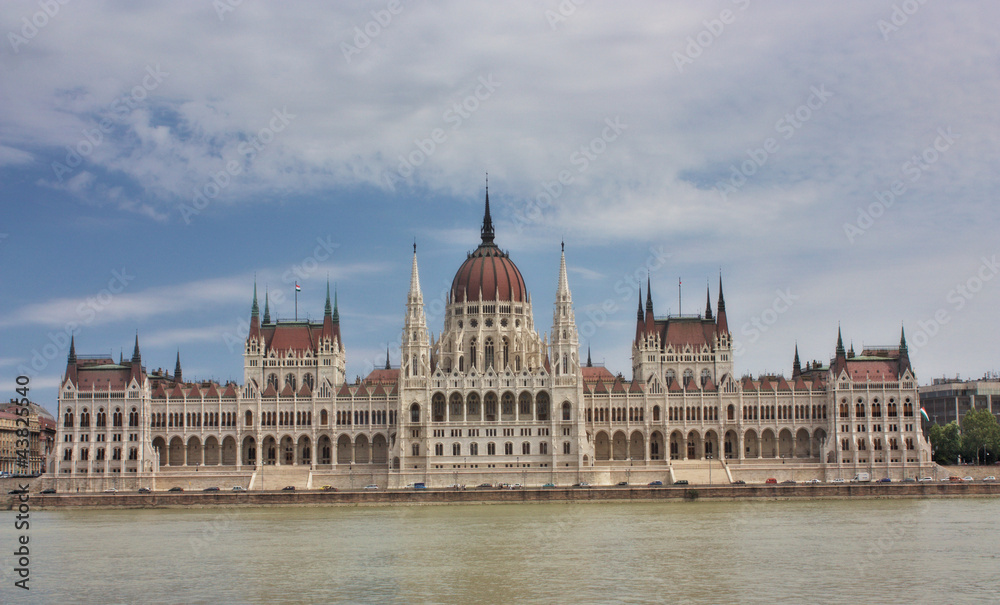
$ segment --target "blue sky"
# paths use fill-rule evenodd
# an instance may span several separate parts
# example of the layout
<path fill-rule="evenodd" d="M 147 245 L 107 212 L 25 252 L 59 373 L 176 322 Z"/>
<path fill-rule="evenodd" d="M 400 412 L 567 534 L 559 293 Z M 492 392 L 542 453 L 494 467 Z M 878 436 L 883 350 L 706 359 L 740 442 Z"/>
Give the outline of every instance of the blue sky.
<path fill-rule="evenodd" d="M 129 353 L 137 330 L 146 368 L 171 367 L 179 349 L 187 379 L 242 379 L 241 340 L 255 280 L 278 317 L 293 316 L 293 282 L 302 284 L 298 316 L 321 317 L 327 277 L 337 286 L 350 376 L 363 375 L 399 342 L 414 238 L 431 329 L 441 329 L 440 298 L 467 252 L 477 245 L 487 170 L 498 244 L 509 250 L 531 290 L 537 329 L 548 331 L 563 239 L 578 322 L 595 360 L 629 376 L 637 288 L 649 271 L 657 315 L 678 312 L 678 278 L 683 280 L 682 312 L 703 311 L 707 283 L 714 303 L 721 270 L 731 328 L 739 344 L 737 372 L 789 371 L 796 342 L 804 361 L 831 357 L 839 324 L 854 346 L 895 344 L 904 325 L 920 382 L 944 375 L 975 377 L 997 368 L 997 113 L 1000 85 L 995 2 L 846 1 L 833 4 L 750 1 L 591 3 L 545 1 L 508 4 L 457 2 L 279 3 L 223 2 L 98 2 L 45 6 L 36 2 L 0 3 L 0 256 L 0 371 L 11 392 L 19 372 L 32 374 L 35 400 L 53 410 L 70 332 L 76 333 L 78 353 Z"/>

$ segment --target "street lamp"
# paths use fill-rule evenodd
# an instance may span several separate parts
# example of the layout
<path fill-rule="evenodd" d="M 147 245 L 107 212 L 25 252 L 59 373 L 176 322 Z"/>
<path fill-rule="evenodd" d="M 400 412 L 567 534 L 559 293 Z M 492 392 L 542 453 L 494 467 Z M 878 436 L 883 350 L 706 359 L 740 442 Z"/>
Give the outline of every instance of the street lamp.
<path fill-rule="evenodd" d="M 711 476 L 712 472 L 712 467 L 711 463 L 712 459 L 712 455 L 710 454 L 706 456 L 706 457 L 709 462 L 709 483 L 711 486 L 712 482 Z"/>

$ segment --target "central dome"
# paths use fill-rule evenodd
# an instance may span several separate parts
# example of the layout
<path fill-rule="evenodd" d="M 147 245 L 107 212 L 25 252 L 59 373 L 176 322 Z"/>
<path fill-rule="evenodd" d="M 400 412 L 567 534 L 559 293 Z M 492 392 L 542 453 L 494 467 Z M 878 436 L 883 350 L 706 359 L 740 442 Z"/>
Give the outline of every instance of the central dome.
<path fill-rule="evenodd" d="M 483 226 L 481 231 L 482 242 L 478 248 L 472 252 L 458 270 L 453 280 L 451 291 L 451 300 L 457 303 L 482 301 L 527 302 L 527 292 L 522 275 L 509 256 L 497 247 L 494 242 L 494 232 L 490 213 L 487 187 Z"/>

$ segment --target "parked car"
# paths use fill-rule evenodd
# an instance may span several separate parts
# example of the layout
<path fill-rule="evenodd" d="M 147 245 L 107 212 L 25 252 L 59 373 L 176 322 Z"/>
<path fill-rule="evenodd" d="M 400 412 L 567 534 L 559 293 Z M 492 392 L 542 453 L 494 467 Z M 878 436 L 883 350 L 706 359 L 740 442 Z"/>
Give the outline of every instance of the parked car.
<path fill-rule="evenodd" d="M 970 482 L 974 481 L 974 478 L 971 476 L 966 476 L 962 478 L 961 481 L 966 482 Z"/>
<path fill-rule="evenodd" d="M 903 479 L 904 484 L 905 483 L 909 483 L 916 482 L 916 478 L 914 477 L 907 477 Z"/>
<path fill-rule="evenodd" d="M 884 477 L 880 479 L 877 481 L 880 483 L 890 483 L 892 482 L 891 478 L 887 477 Z"/>
<path fill-rule="evenodd" d="M 295 491 L 295 486 L 293 486 L 289 485 L 282 488 L 282 491 Z"/>
<path fill-rule="evenodd" d="M 104 490 L 103 489 L 104 493 L 117 493 L 118 490 L 116 488 L 112 487 Z"/>
<path fill-rule="evenodd" d="M 587 482 L 580 482 L 572 485 L 575 488 L 588 488 L 592 486 Z"/>
<path fill-rule="evenodd" d="M 338 490 L 334 487 L 330 485 L 323 485 L 320 489 L 323 491 L 330 491 L 334 492 Z"/>
<path fill-rule="evenodd" d="M 987 476 L 983 478 L 984 483 L 985 482 L 996 482 L 996 477 L 994 476 Z"/>
<path fill-rule="evenodd" d="M 922 477 L 917 481 L 922 482 L 932 482 L 933 480 L 933 478 L 929 477 Z"/>
<path fill-rule="evenodd" d="M 231 491 L 236 492 L 243 492 L 248 491 L 242 486 L 238 485 L 231 487 Z"/>
<path fill-rule="evenodd" d="M 493 485 L 489 483 L 482 483 L 477 486 L 477 489 L 492 489 Z"/>
<path fill-rule="evenodd" d="M 368 484 L 362 489 L 369 491 L 375 491 L 379 489 L 377 484 Z"/>
<path fill-rule="evenodd" d="M 955 482 L 961 482 L 962 480 L 963 479 L 957 476 L 950 476 L 948 479 L 948 481 Z"/>
<path fill-rule="evenodd" d="M 820 484 L 821 482 L 818 478 L 815 478 L 805 481 L 806 484 Z"/>
<path fill-rule="evenodd" d="M 789 479 L 781 482 L 782 485 L 792 485 L 796 484 L 796 481 L 791 479 Z"/>
<path fill-rule="evenodd" d="M 209 486 L 211 487 L 207 487 L 202 490 L 204 492 L 213 492 L 220 491 L 220 488 L 217 486 Z"/>
<path fill-rule="evenodd" d="M 173 487 L 172 487 L 167 491 L 170 492 L 182 492 L 185 490 L 181 487 L 177 486 Z"/>
<path fill-rule="evenodd" d="M 543 489 L 549 489 L 554 488 L 557 486 L 553 483 L 547 483 L 542 486 Z"/>
<path fill-rule="evenodd" d="M 147 487 L 141 487 L 138 489 L 138 493 L 151 493 L 151 489 Z"/>
<path fill-rule="evenodd" d="M 663 482 L 659 480 L 655 480 L 648 483 L 648 486 L 662 486 Z"/>
<path fill-rule="evenodd" d="M 29 490 L 21 489 L 13 489 L 8 491 L 9 496 L 10 495 L 27 494 Z"/>
<path fill-rule="evenodd" d="M 843 484 L 847 482 L 842 478 L 835 478 L 829 481 L 829 483 L 834 484 Z"/>
<path fill-rule="evenodd" d="M 746 485 L 746 484 L 745 480 L 740 479 L 733 482 L 733 485 Z"/>
<path fill-rule="evenodd" d="M 39 493 L 44 494 L 54 494 L 58 491 L 54 488 L 48 488 L 43 490 Z"/>
<path fill-rule="evenodd" d="M 776 484 L 778 483 L 776 478 L 767 478 L 765 482 L 765 484 Z"/>
<path fill-rule="evenodd" d="M 617 483 L 617 486 L 627 486 L 630 484 L 626 481 L 621 481 Z"/>
<path fill-rule="evenodd" d="M 685 479 L 682 479 L 674 481 L 673 485 L 688 485 L 689 481 Z"/>

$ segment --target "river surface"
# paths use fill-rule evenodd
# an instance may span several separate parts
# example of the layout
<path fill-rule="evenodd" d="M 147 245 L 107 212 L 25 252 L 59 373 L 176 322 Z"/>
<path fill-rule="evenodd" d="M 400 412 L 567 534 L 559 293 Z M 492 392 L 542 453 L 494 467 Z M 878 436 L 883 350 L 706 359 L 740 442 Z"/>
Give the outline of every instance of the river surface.
<path fill-rule="evenodd" d="M 568 503 L 361 507 L 39 511 L 31 513 L 31 593 L 12 588 L 10 549 L 15 539 L 11 512 L 1 534 L 4 557 L 2 603 L 687 603 L 995 603 L 1000 601 L 1000 499 L 982 499 L 613 503 Z"/>

